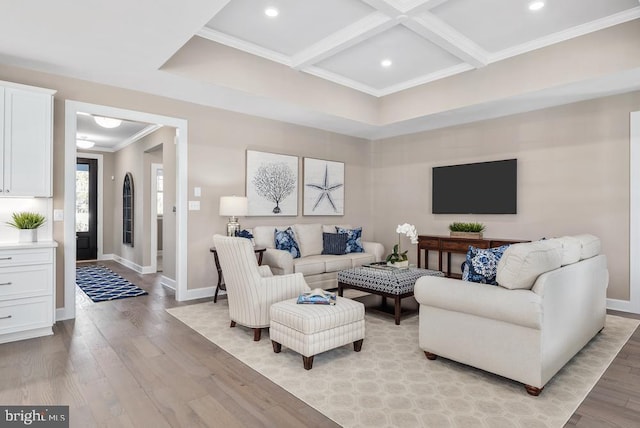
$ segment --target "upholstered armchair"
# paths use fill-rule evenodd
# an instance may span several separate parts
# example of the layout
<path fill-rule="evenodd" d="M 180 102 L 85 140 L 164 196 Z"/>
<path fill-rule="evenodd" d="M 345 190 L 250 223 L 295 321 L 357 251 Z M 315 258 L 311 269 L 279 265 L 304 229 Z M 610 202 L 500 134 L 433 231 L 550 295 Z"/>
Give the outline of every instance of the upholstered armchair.
<path fill-rule="evenodd" d="M 230 327 L 235 327 L 236 323 L 254 329 L 254 341 L 259 341 L 261 336 L 261 329 L 270 325 L 270 306 L 274 303 L 296 297 L 301 293 L 310 290 L 301 273 L 273 276 L 268 266 L 258 266 L 253 247 L 249 239 L 218 235 L 214 235 L 213 239 L 225 281 L 231 322 Z"/>

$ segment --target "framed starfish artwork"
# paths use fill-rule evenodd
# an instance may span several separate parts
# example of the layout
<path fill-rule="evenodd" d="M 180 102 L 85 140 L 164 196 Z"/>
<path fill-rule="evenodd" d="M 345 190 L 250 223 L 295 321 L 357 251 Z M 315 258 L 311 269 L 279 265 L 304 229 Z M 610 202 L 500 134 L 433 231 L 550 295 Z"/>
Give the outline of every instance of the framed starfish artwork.
<path fill-rule="evenodd" d="M 315 216 L 344 215 L 344 163 L 310 158 L 303 158 L 303 178 L 303 215 Z"/>

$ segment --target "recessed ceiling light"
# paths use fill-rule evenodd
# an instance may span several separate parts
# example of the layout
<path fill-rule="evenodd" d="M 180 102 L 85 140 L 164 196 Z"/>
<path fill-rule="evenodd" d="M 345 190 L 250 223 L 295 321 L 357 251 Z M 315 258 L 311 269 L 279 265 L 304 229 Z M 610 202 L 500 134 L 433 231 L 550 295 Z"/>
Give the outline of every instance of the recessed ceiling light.
<path fill-rule="evenodd" d="M 94 116 L 94 119 L 97 124 L 105 128 L 115 128 L 121 125 L 122 121 L 123 120 L 112 118 L 110 118 L 98 116 Z"/>
<path fill-rule="evenodd" d="M 269 17 L 277 17 L 279 14 L 279 10 L 274 7 L 269 7 L 263 12 Z"/>
<path fill-rule="evenodd" d="M 389 59 L 385 59 L 380 62 L 381 66 L 387 68 L 391 66 L 393 64 L 391 60 Z"/>
<path fill-rule="evenodd" d="M 81 139 L 77 139 L 76 143 L 77 147 L 84 149 L 87 149 L 92 148 L 95 144 L 95 142 L 89 140 Z"/>
<path fill-rule="evenodd" d="M 535 1 L 531 1 L 528 6 L 531 11 L 536 11 L 542 9 L 545 5 L 544 1 L 536 0 Z"/>

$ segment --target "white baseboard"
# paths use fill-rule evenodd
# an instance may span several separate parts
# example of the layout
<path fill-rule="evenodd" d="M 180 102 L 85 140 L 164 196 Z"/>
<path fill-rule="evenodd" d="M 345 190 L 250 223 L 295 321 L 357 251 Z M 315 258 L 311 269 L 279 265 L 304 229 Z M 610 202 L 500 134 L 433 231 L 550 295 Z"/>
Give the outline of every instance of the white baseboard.
<path fill-rule="evenodd" d="M 187 300 L 191 300 L 203 298 L 213 297 L 215 292 L 215 287 L 206 287 L 202 288 L 192 289 L 187 289 L 183 301 Z"/>
<path fill-rule="evenodd" d="M 163 286 L 172 290 L 175 291 L 176 287 L 176 281 L 163 275 L 160 278 L 160 282 Z"/>
<path fill-rule="evenodd" d="M 124 266 L 129 268 L 141 274 L 147 274 L 156 272 L 152 266 L 141 266 L 129 260 L 125 259 L 120 256 L 116 255 L 111 255 L 113 256 L 113 260 L 119 263 Z"/>
<path fill-rule="evenodd" d="M 611 299 L 607 299 L 607 309 L 637 314 L 640 314 L 640 308 L 631 301 L 625 300 Z"/>
<path fill-rule="evenodd" d="M 115 259 L 115 255 L 113 254 L 104 254 L 99 257 L 99 260 L 113 260 Z"/>
<path fill-rule="evenodd" d="M 71 319 L 75 318 L 74 317 L 74 316 L 68 309 L 64 307 L 62 308 L 57 308 L 56 311 L 56 321 L 61 321 Z"/>

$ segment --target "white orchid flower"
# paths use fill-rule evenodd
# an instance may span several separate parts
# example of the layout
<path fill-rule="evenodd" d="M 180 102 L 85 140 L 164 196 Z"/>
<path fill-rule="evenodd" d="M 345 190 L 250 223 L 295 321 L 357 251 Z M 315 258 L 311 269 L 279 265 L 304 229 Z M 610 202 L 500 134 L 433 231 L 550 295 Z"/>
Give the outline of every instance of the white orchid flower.
<path fill-rule="evenodd" d="M 405 224 L 399 225 L 397 226 L 396 233 L 400 234 L 404 234 L 408 237 L 409 237 L 412 244 L 417 244 L 418 242 L 418 234 L 416 229 L 414 225 L 411 225 L 407 223 L 403 223 Z"/>

